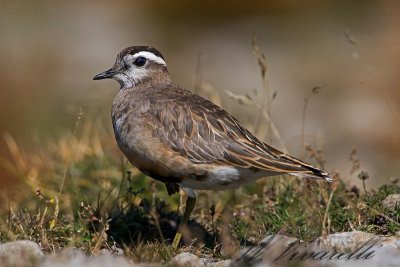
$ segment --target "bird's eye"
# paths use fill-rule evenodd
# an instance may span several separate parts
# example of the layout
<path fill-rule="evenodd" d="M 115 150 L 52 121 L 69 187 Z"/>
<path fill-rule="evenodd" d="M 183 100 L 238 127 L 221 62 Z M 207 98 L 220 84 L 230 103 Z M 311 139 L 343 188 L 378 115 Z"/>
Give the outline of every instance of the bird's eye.
<path fill-rule="evenodd" d="M 140 67 L 144 66 L 147 62 L 147 59 L 143 57 L 139 57 L 135 59 L 133 63 L 137 66 Z"/>

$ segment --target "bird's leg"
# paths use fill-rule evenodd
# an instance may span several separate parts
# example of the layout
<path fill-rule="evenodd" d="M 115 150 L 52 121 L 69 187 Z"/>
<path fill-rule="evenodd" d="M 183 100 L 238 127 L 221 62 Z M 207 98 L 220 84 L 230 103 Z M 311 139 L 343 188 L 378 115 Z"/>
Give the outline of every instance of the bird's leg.
<path fill-rule="evenodd" d="M 173 241 L 172 246 L 175 248 L 177 248 L 179 244 L 183 234 L 187 233 L 187 224 L 190 218 L 190 216 L 195 206 L 196 202 L 196 195 L 192 189 L 189 193 L 188 191 L 188 196 L 186 201 L 186 205 L 182 219 L 178 227 L 178 229 Z"/>

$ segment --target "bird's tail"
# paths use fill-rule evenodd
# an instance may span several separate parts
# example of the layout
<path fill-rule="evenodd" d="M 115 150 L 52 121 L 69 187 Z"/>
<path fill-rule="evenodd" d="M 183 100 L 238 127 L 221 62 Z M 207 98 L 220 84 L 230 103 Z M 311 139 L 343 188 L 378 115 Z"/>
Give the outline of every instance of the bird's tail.
<path fill-rule="evenodd" d="M 333 180 L 328 173 L 321 170 L 300 160 L 285 154 L 280 157 L 295 164 L 296 164 L 298 169 L 294 171 L 288 171 L 289 174 L 302 178 L 307 178 L 323 180 L 327 182 L 331 183 Z"/>
<path fill-rule="evenodd" d="M 315 169 L 318 170 L 312 173 L 306 172 L 297 172 L 289 173 L 292 175 L 302 178 L 320 179 L 330 183 L 334 180 L 329 176 L 329 174 L 328 173 Z"/>

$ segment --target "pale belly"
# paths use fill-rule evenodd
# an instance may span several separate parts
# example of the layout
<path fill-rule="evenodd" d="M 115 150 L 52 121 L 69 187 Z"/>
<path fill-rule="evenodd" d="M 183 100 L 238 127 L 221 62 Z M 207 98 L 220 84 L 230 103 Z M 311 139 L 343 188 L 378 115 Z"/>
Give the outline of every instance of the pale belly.
<path fill-rule="evenodd" d="M 231 166 L 221 166 L 212 170 L 208 170 L 207 175 L 201 179 L 198 179 L 189 177 L 184 179 L 180 182 L 180 186 L 198 190 L 221 190 L 232 189 L 237 188 L 247 183 L 250 183 L 262 177 L 271 176 L 271 174 L 264 171 L 255 172 L 248 169 L 238 168 Z"/>

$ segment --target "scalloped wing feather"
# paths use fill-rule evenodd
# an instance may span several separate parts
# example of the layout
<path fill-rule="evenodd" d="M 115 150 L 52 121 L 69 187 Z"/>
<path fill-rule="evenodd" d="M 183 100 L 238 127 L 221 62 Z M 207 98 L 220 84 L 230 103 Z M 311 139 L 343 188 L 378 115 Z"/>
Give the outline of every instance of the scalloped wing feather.
<path fill-rule="evenodd" d="M 236 119 L 218 106 L 207 100 L 186 90 L 174 88 L 168 88 L 169 93 L 151 99 L 159 103 L 153 103 L 152 108 L 148 110 L 161 124 L 162 128 L 156 129 L 156 136 L 159 140 L 184 157 L 188 158 L 194 163 L 218 163 L 222 165 L 230 165 L 235 167 L 262 170 L 278 174 L 288 173 L 297 176 L 330 180 L 328 174 L 310 165 L 292 157 L 260 141 L 254 136 Z"/>

